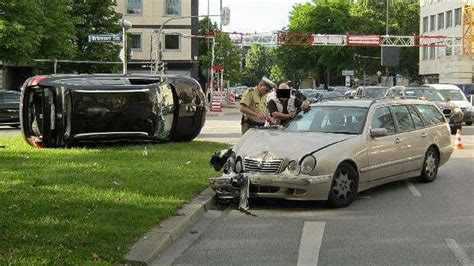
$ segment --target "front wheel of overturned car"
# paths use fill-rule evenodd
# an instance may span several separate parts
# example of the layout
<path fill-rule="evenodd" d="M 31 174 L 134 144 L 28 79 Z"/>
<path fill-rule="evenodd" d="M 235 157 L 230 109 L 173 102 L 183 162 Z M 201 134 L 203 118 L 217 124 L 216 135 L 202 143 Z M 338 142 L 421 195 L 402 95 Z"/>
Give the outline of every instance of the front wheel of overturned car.
<path fill-rule="evenodd" d="M 427 151 L 423 162 L 423 166 L 421 174 L 417 179 L 420 182 L 427 183 L 432 182 L 436 179 L 438 171 L 439 162 L 439 158 L 438 154 L 434 148 L 430 147 Z"/>
<path fill-rule="evenodd" d="M 357 171 L 355 170 L 353 166 L 348 163 L 341 163 L 338 167 L 334 174 L 328 198 L 328 203 L 330 207 L 339 208 L 346 207 L 351 204 L 356 197 L 359 183 Z"/>

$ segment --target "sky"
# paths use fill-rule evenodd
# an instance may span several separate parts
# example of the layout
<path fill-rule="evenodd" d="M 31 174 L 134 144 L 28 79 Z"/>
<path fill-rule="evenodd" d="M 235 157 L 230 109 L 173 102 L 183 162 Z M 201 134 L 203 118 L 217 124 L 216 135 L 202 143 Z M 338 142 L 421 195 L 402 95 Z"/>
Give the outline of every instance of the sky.
<path fill-rule="evenodd" d="M 223 26 L 223 31 L 230 32 L 252 33 L 257 32 L 261 33 L 279 30 L 288 25 L 289 13 L 292 9 L 293 5 L 300 3 L 312 2 L 310 0 L 222 0 L 222 7 L 230 7 L 230 22 L 228 26 Z M 199 0 L 199 15 L 208 15 L 208 2 L 210 7 L 209 12 L 210 15 L 219 15 L 220 4 L 220 0 Z M 211 17 L 219 26 L 219 18 L 217 17 L 213 18 Z"/>

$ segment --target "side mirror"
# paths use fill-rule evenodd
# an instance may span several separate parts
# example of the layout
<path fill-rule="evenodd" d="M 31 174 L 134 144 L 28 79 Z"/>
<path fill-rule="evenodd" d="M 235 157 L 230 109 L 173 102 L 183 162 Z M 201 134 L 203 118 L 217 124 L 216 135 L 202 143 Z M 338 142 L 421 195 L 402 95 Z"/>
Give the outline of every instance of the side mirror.
<path fill-rule="evenodd" d="M 447 96 L 449 97 L 445 97 L 445 100 L 448 102 L 452 100 L 451 97 Z"/>
<path fill-rule="evenodd" d="M 388 130 L 385 128 L 373 128 L 371 129 L 370 130 L 370 136 L 374 138 L 379 137 L 387 136 L 388 134 Z"/>

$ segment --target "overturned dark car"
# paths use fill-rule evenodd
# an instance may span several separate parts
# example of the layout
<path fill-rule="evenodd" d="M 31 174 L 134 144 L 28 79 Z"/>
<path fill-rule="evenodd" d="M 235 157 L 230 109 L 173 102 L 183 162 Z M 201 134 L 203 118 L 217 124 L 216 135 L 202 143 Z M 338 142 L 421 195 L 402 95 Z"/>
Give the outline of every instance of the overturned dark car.
<path fill-rule="evenodd" d="M 139 141 L 157 142 L 174 141 L 191 141 L 199 134 L 204 124 L 206 115 L 205 102 L 205 97 L 201 87 L 197 81 L 189 77 L 176 75 L 55 75 L 53 76 L 34 76 L 25 81 L 22 90 L 20 109 L 20 120 L 23 134 L 25 139 L 30 145 L 38 147 L 61 147 L 84 142 Z"/>

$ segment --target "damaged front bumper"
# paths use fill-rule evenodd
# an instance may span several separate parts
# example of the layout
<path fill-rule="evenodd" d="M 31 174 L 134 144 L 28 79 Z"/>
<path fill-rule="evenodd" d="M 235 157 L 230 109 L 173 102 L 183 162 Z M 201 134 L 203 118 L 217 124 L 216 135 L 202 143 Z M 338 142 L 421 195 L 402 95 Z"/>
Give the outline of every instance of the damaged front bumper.
<path fill-rule="evenodd" d="M 232 199 L 239 198 L 241 179 L 244 174 L 250 182 L 250 190 L 249 197 L 274 198 L 279 198 L 293 200 L 327 200 L 328 195 L 332 178 L 332 174 L 313 176 L 301 174 L 296 176 L 285 173 L 281 173 L 277 175 L 273 174 L 251 173 L 233 174 L 224 174 L 223 176 L 211 178 L 209 180 L 211 188 L 215 191 L 219 199 Z"/>

